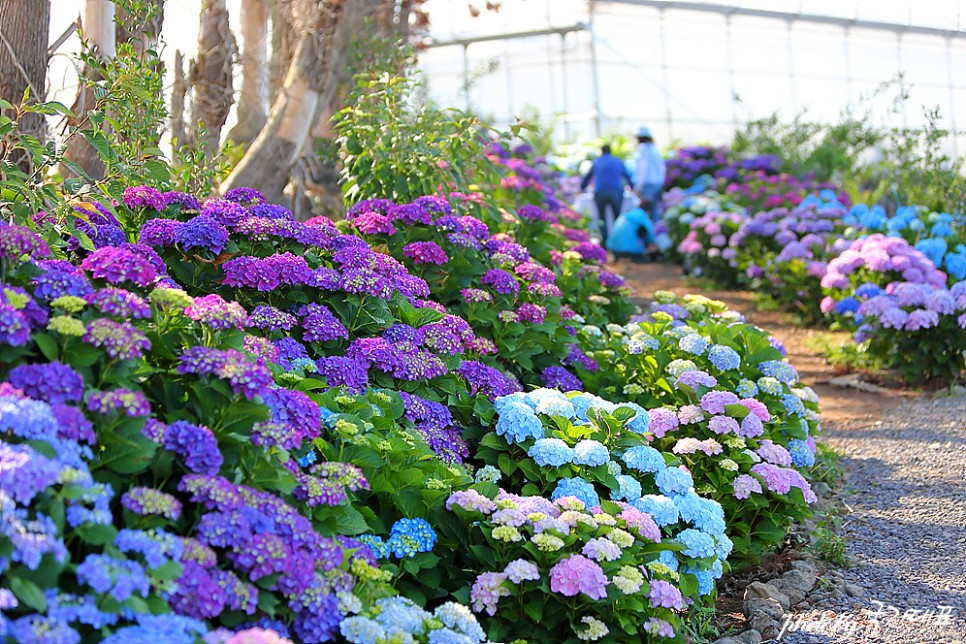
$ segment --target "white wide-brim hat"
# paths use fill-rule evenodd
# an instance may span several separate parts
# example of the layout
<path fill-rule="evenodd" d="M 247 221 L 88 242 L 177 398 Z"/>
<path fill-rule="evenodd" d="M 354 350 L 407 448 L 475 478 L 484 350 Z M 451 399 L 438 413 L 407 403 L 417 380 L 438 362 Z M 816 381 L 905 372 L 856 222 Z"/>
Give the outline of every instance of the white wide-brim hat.
<path fill-rule="evenodd" d="M 651 130 L 646 126 L 642 126 L 637 132 L 637 138 L 652 138 Z"/>

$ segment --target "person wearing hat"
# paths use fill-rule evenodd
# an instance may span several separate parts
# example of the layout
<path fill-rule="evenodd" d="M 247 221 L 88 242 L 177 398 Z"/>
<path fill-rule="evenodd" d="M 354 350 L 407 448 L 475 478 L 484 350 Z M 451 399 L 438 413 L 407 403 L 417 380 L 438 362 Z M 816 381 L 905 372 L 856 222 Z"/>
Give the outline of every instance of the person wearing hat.
<path fill-rule="evenodd" d="M 663 191 L 666 171 L 665 162 L 653 139 L 651 132 L 648 127 L 641 127 L 637 133 L 638 145 L 635 157 L 636 168 L 635 173 L 634 188 L 642 198 L 642 206 L 649 211 L 652 219 L 656 221 L 662 216 L 662 206 L 661 202 Z"/>
<path fill-rule="evenodd" d="M 601 231 L 601 244 L 605 245 L 609 231 L 607 212 L 608 207 L 612 212 L 612 218 L 616 219 L 621 213 L 623 198 L 622 186 L 625 181 L 629 186 L 633 185 L 632 179 L 623 161 L 614 156 L 609 145 L 605 144 L 601 149 L 602 155 L 594 160 L 591 169 L 581 182 L 581 189 L 585 190 L 592 181 L 594 185 L 594 198 L 597 208 Z"/>

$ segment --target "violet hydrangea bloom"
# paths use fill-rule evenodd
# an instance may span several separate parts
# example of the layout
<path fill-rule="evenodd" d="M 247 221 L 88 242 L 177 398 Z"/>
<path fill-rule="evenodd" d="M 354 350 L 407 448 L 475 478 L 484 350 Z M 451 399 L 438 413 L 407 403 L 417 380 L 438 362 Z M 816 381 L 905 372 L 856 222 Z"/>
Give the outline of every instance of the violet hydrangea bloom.
<path fill-rule="evenodd" d="M 244 308 L 238 303 L 234 301 L 227 301 L 217 294 L 212 293 L 195 299 L 192 304 L 185 308 L 184 312 L 187 317 L 193 320 L 204 324 L 214 329 L 229 329 L 233 328 L 244 329 L 248 324 L 248 316 Z"/>
<path fill-rule="evenodd" d="M 131 249 L 118 247 L 104 247 L 95 250 L 82 261 L 81 267 L 89 272 L 92 277 L 103 280 L 114 285 L 119 285 L 125 282 L 130 282 L 142 287 L 146 287 L 152 284 L 158 275 L 158 271 L 152 263 Z"/>
<path fill-rule="evenodd" d="M 591 599 L 603 599 L 606 595 L 607 578 L 598 564 L 582 555 L 571 555 L 557 563 L 550 571 L 550 587 L 552 591 L 570 597 L 583 593 Z"/>
<path fill-rule="evenodd" d="M 482 285 L 490 286 L 495 292 L 502 294 L 509 294 L 516 295 L 520 288 L 519 284 L 511 274 L 501 269 L 489 269 L 484 275 L 481 280 Z"/>
<path fill-rule="evenodd" d="M 87 326 L 87 331 L 83 339 L 92 345 L 103 348 L 110 357 L 123 360 L 139 358 L 150 349 L 151 345 L 146 335 L 129 322 L 115 322 L 106 318 L 99 318 L 90 322 Z"/>
<path fill-rule="evenodd" d="M 79 401 L 83 397 L 84 387 L 83 379 L 73 368 L 57 361 L 44 364 L 23 364 L 12 369 L 8 376 L 9 382 L 15 387 L 23 390 L 25 394 L 31 398 L 53 404 Z"/>
<path fill-rule="evenodd" d="M 583 391 L 583 386 L 581 381 L 563 367 L 559 366 L 551 366 L 545 368 L 541 373 L 541 378 L 547 388 L 555 388 L 564 391 Z"/>
<path fill-rule="evenodd" d="M 0 222 L 0 258 L 14 262 L 19 261 L 22 257 L 27 256 L 38 259 L 50 256 L 50 249 L 46 242 L 38 235 L 26 227 Z"/>
<path fill-rule="evenodd" d="M 128 208 L 149 208 L 159 212 L 164 210 L 167 206 L 167 202 L 163 196 L 155 189 L 148 186 L 132 186 L 125 189 L 122 196 L 122 200 Z"/>

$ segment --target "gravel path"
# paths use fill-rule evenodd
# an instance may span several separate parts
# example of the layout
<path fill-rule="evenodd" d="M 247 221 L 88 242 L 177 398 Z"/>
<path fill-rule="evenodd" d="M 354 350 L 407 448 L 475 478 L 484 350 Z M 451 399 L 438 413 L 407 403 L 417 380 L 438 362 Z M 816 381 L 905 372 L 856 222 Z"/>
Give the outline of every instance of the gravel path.
<path fill-rule="evenodd" d="M 842 534 L 848 541 L 847 550 L 854 566 L 841 573 L 858 597 L 834 593 L 816 603 L 810 611 L 796 613 L 802 625 L 811 625 L 810 634 L 788 633 L 781 641 L 801 644 L 817 642 L 966 643 L 966 397 L 932 400 L 920 399 L 902 404 L 882 419 L 847 429 L 828 429 L 828 444 L 846 457 L 847 479 L 845 501 L 853 512 L 845 516 Z M 945 606 L 948 617 L 936 617 Z"/>
<path fill-rule="evenodd" d="M 852 595 L 837 590 L 828 592 L 807 611 L 796 611 L 790 627 L 801 626 L 803 631 L 786 633 L 780 641 L 792 644 L 836 643 L 903 644 L 935 643 L 966 644 L 966 397 L 931 400 L 913 390 L 891 390 L 873 393 L 822 384 L 837 374 L 805 341 L 814 331 L 789 325 L 779 313 L 756 310 L 752 293 L 736 291 L 705 291 L 708 296 L 721 299 L 782 340 L 805 383 L 814 387 L 820 395 L 826 443 L 844 456 L 847 473 L 845 501 L 853 512 L 844 516 L 841 535 L 847 539 L 847 551 L 853 566 L 846 570 L 828 572 L 829 577 L 841 574 L 844 583 L 834 583 L 833 589 L 848 588 Z M 617 267 L 644 300 L 659 288 L 682 293 L 702 291 L 682 280 L 679 268 L 663 264 L 629 265 L 625 262 Z M 936 615 L 946 607 L 943 618 Z"/>

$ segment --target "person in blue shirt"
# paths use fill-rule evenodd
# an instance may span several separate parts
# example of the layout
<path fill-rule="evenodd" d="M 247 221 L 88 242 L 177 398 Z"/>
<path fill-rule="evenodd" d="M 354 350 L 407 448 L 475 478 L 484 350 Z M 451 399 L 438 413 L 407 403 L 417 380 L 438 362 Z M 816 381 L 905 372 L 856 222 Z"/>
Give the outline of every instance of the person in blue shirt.
<path fill-rule="evenodd" d="M 627 185 L 632 185 L 633 181 L 623 161 L 612 155 L 610 146 L 605 144 L 601 149 L 602 154 L 594 161 L 590 170 L 581 183 L 581 190 L 586 189 L 592 180 L 594 185 L 594 197 L 598 212 L 599 220 L 601 224 L 602 244 L 606 244 L 609 233 L 606 214 L 606 209 L 610 208 L 615 219 L 620 215 L 623 198 L 623 186 L 625 181 Z"/>
<path fill-rule="evenodd" d="M 659 150 L 655 144 L 650 129 L 642 126 L 637 133 L 638 145 L 635 157 L 635 176 L 634 187 L 640 196 L 650 204 L 650 212 L 654 221 L 660 219 L 662 212 L 662 196 L 666 173 L 666 164 Z"/>
<path fill-rule="evenodd" d="M 605 246 L 608 250 L 612 251 L 617 259 L 626 258 L 636 262 L 643 261 L 648 255 L 657 256 L 657 248 L 651 218 L 640 206 L 620 215 L 615 222 L 612 230 L 606 241 Z"/>

